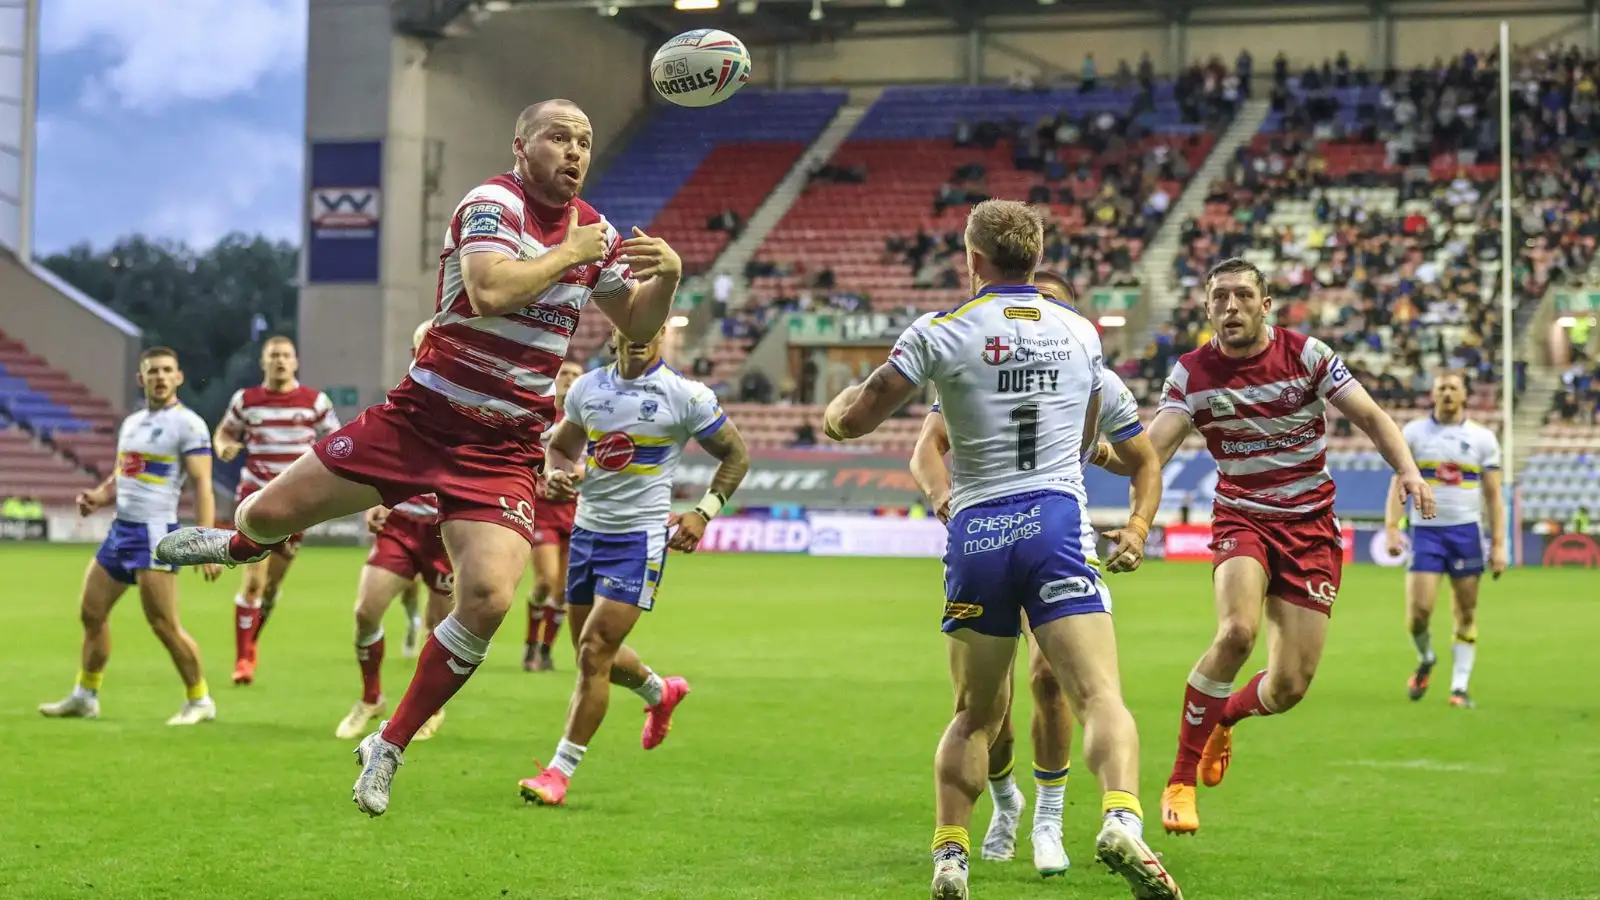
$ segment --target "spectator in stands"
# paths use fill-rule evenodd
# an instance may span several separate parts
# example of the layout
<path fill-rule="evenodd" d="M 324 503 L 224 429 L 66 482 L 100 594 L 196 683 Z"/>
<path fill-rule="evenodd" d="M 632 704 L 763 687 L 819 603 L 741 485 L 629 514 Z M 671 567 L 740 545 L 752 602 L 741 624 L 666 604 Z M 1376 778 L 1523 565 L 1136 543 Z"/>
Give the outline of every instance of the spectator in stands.
<path fill-rule="evenodd" d="M 811 447 L 815 446 L 817 442 L 815 430 L 810 421 L 804 421 L 795 429 L 795 436 L 793 442 L 793 446 L 798 447 Z"/>
<path fill-rule="evenodd" d="M 954 130 L 953 143 L 958 147 L 964 147 L 971 146 L 974 141 L 974 131 L 972 125 L 964 119 L 956 121 Z"/>
<path fill-rule="evenodd" d="M 0 506 L 0 518 L 16 521 L 33 521 L 42 520 L 45 516 L 44 508 L 38 499 L 32 496 L 20 495 L 7 498 Z"/>
<path fill-rule="evenodd" d="M 1546 415 L 1545 420 L 1546 424 L 1556 423 L 1575 424 L 1579 422 L 1583 411 L 1577 392 L 1569 389 L 1558 393 L 1550 411 Z"/>
<path fill-rule="evenodd" d="M 704 380 L 712 375 L 714 370 L 714 366 L 710 359 L 702 354 L 695 357 L 691 366 L 692 373 L 697 380 Z"/>
<path fill-rule="evenodd" d="M 1092 53 L 1086 53 L 1081 68 L 1081 73 L 1079 89 L 1081 93 L 1089 93 L 1094 91 L 1097 85 L 1098 75 L 1096 62 Z"/>
<path fill-rule="evenodd" d="M 736 210 L 725 208 L 707 219 L 707 230 L 725 232 L 736 238 L 743 227 L 743 220 Z"/>

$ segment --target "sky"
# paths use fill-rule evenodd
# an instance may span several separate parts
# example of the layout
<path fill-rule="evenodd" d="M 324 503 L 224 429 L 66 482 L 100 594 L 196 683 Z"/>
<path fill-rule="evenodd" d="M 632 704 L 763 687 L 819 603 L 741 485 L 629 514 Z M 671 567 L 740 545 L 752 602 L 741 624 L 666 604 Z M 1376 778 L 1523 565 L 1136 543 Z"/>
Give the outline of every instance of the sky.
<path fill-rule="evenodd" d="M 306 0 L 50 0 L 42 5 L 36 204 L 36 252 L 44 255 L 83 241 L 100 248 L 131 232 L 183 241 L 203 249 L 231 230 L 299 241 L 302 200 Z"/>

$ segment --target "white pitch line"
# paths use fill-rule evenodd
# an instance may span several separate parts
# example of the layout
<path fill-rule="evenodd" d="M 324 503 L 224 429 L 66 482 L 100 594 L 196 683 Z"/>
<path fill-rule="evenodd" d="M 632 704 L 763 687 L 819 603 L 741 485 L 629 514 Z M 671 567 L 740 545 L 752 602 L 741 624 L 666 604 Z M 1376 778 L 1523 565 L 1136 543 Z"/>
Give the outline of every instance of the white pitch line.
<path fill-rule="evenodd" d="M 1503 774 L 1504 769 L 1500 767 L 1463 763 L 1455 763 L 1424 759 L 1406 760 L 1385 760 L 1360 759 L 1345 761 L 1336 761 L 1334 765 L 1346 767 L 1354 767 L 1388 769 L 1401 769 L 1437 772 L 1483 774 L 1490 775 Z"/>

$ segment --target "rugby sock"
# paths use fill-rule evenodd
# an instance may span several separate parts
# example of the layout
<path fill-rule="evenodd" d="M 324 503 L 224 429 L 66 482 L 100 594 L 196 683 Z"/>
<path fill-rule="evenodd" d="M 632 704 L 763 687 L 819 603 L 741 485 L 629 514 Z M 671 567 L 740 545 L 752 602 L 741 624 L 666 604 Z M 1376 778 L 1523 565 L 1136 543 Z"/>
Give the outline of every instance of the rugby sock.
<path fill-rule="evenodd" d="M 209 699 L 209 691 L 207 683 L 203 677 L 196 683 L 186 687 L 186 694 L 188 702 L 199 702 Z"/>
<path fill-rule="evenodd" d="M 553 646 L 566 617 L 565 609 L 547 605 L 544 609 L 545 632 L 541 642 L 546 649 Z"/>
<path fill-rule="evenodd" d="M 240 594 L 235 597 L 236 612 L 235 625 L 236 651 L 236 661 L 248 658 L 262 620 L 260 604 L 251 605 L 244 595 Z"/>
<path fill-rule="evenodd" d="M 648 706 L 655 706 L 661 703 L 664 685 L 663 679 L 651 670 L 642 685 L 632 689 L 635 694 L 645 701 Z"/>
<path fill-rule="evenodd" d="M 452 614 L 434 629 L 420 652 L 416 671 L 403 697 L 382 732 L 382 739 L 403 750 L 424 722 L 440 710 L 465 683 L 487 656 L 489 641 L 473 634 Z"/>
<path fill-rule="evenodd" d="M 587 749 L 586 746 L 577 745 L 563 738 L 558 743 L 551 767 L 569 779 L 573 776 Z"/>
<path fill-rule="evenodd" d="M 274 545 L 285 541 L 288 537 L 280 538 L 275 541 L 264 543 L 260 543 L 248 537 L 241 531 L 236 531 L 230 539 L 228 546 L 228 555 L 233 562 L 244 563 L 259 557 Z"/>
<path fill-rule="evenodd" d="M 1254 675 L 1244 688 L 1234 693 L 1228 699 L 1219 724 L 1229 728 L 1244 718 L 1256 716 L 1269 716 L 1274 714 L 1263 699 L 1264 683 L 1267 672 L 1263 670 Z"/>
<path fill-rule="evenodd" d="M 1455 633 L 1455 641 L 1452 646 L 1452 669 L 1451 692 L 1463 692 L 1467 691 L 1475 659 L 1477 631 L 1475 626 L 1464 632 L 1459 631 Z"/>
<path fill-rule="evenodd" d="M 1067 788 L 1070 766 L 1057 770 L 1045 770 L 1035 767 L 1034 774 L 1036 789 L 1036 807 L 1034 817 L 1034 824 L 1036 828 L 1043 822 L 1052 822 L 1059 826 L 1062 820 L 1065 795 Z"/>
<path fill-rule="evenodd" d="M 542 637 L 544 617 L 542 608 L 530 600 L 527 605 L 527 635 L 525 643 L 530 646 L 544 642 Z"/>
<path fill-rule="evenodd" d="M 1418 663 L 1431 665 L 1437 660 L 1431 644 L 1431 632 L 1425 622 L 1420 632 L 1413 632 L 1411 637 L 1418 654 Z"/>
<path fill-rule="evenodd" d="M 91 672 L 80 669 L 75 686 L 74 693 L 92 697 L 96 697 L 103 680 L 104 672 Z"/>
<path fill-rule="evenodd" d="M 381 626 L 373 633 L 356 640 L 356 655 L 361 673 L 363 689 L 362 702 L 370 704 L 377 704 L 382 697 L 381 682 L 381 671 L 384 654 L 384 631 Z"/>
<path fill-rule="evenodd" d="M 964 855 L 970 854 L 970 839 L 967 827 L 943 825 L 936 827 L 932 842 L 932 850 L 936 857 L 939 851 L 949 846 L 955 847 Z"/>
<path fill-rule="evenodd" d="M 1197 781 L 1197 769 L 1205 744 L 1222 717 L 1228 699 L 1232 691 L 1232 684 L 1213 680 L 1193 670 L 1186 686 L 1184 705 L 1180 719 L 1179 745 L 1173 770 L 1167 783 L 1194 786 Z"/>
<path fill-rule="evenodd" d="M 989 774 L 990 793 L 996 808 L 1006 810 L 1014 811 L 1020 808 L 1022 800 L 1020 792 L 1013 773 L 1014 763 L 1008 763 L 1001 772 Z"/>
<path fill-rule="evenodd" d="M 1114 820 L 1134 831 L 1135 835 L 1142 838 L 1143 830 L 1143 816 L 1142 807 L 1137 797 L 1133 793 L 1112 790 L 1104 793 L 1102 801 L 1103 814 L 1106 820 Z"/>

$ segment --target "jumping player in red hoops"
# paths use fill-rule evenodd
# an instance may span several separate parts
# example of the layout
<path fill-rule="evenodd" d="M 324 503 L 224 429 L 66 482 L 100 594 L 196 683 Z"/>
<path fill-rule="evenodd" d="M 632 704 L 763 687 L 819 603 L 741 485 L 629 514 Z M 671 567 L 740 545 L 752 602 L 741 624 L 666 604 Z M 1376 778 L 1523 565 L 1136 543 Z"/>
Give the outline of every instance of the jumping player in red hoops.
<path fill-rule="evenodd" d="M 189 528 L 172 533 L 158 545 L 158 556 L 170 565 L 244 564 L 267 557 L 275 546 L 315 524 L 434 491 L 439 497 L 442 533 L 456 573 L 455 610 L 429 635 L 412 681 L 391 717 L 356 749 L 361 772 L 353 787 L 353 801 L 368 816 L 382 815 L 388 807 L 392 779 L 415 732 L 455 694 L 483 661 L 530 562 L 536 474 L 542 460 L 541 437 L 555 419 L 554 383 L 581 312 L 591 300 L 629 340 L 649 341 L 666 322 L 681 275 L 680 258 L 665 241 L 637 230 L 626 240 L 579 195 L 590 164 L 593 134 L 587 115 L 571 101 L 548 100 L 526 108 L 517 118 L 512 143 L 514 167 L 469 191 L 450 219 L 441 256 L 436 316 L 407 375 L 385 400 L 324 440 L 236 511 L 236 531 Z"/>

